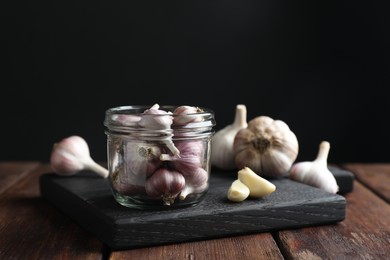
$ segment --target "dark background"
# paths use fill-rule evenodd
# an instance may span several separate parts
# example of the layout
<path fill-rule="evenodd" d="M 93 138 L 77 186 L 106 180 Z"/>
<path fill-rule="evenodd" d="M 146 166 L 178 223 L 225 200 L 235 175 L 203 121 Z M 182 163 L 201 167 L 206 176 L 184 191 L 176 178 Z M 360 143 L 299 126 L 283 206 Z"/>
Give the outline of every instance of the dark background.
<path fill-rule="evenodd" d="M 2 19 L 1 38 L 2 51 L 1 62 L 1 131 L 0 160 L 33 160 L 48 161 L 52 144 L 67 136 L 75 134 L 83 136 L 90 145 L 91 155 L 97 161 L 106 161 L 106 140 L 103 123 L 105 110 L 113 106 L 158 103 L 162 104 L 206 106 L 214 110 L 217 123 L 216 131 L 232 122 L 236 104 L 245 104 L 248 109 L 248 120 L 261 114 L 285 121 L 297 136 L 300 144 L 298 160 L 311 160 L 315 158 L 321 139 L 331 142 L 330 163 L 355 162 L 389 162 L 390 128 L 388 124 L 390 107 L 386 92 L 390 84 L 390 2 L 384 0 L 362 1 L 230 1 L 80 1 L 5 1 L 0 9 Z"/>

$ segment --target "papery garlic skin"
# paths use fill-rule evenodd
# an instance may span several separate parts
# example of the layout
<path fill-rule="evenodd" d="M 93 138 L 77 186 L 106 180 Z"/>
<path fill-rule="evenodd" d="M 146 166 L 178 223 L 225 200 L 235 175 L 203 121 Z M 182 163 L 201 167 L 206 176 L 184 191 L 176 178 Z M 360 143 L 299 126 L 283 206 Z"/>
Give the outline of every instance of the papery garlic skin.
<path fill-rule="evenodd" d="M 181 192 L 179 196 L 180 200 L 184 200 L 190 194 L 200 193 L 204 191 L 208 188 L 208 180 L 209 176 L 208 172 L 204 169 L 200 167 L 195 170 L 196 171 L 184 173 L 183 175 L 185 178 L 186 183 L 184 188 Z"/>
<path fill-rule="evenodd" d="M 146 192 L 149 196 L 153 198 L 162 199 L 165 205 L 169 205 L 173 204 L 175 199 L 178 195 L 183 189 L 185 185 L 185 180 L 182 174 L 174 170 L 164 169 L 166 168 L 160 168 L 150 177 L 146 180 L 145 187 Z"/>
<path fill-rule="evenodd" d="M 107 169 L 98 164 L 91 158 L 90 154 L 89 147 L 85 139 L 80 136 L 74 135 L 63 139 L 57 143 L 54 144 L 51 152 L 50 161 L 51 167 L 56 174 L 63 175 L 72 175 L 77 173 L 82 170 L 90 170 L 96 173 L 103 178 L 107 178 L 109 174 Z"/>
<path fill-rule="evenodd" d="M 172 153 L 176 155 L 180 154 L 179 150 L 177 149 L 172 140 L 172 135 L 173 137 L 171 126 L 173 122 L 173 117 L 171 112 L 164 111 L 159 109 L 161 107 L 157 104 L 154 104 L 152 107 L 144 111 L 141 115 L 141 120 L 137 123 L 142 127 L 146 129 L 153 130 L 167 130 L 167 132 L 160 138 L 165 144 Z"/>
<path fill-rule="evenodd" d="M 159 105 L 155 104 L 150 108 L 146 110 L 142 113 L 141 118 L 138 122 L 139 125 L 143 127 L 148 129 L 159 130 L 170 129 L 173 122 L 173 120 L 172 113 L 162 110 L 159 109 Z"/>
<path fill-rule="evenodd" d="M 121 114 L 119 115 L 113 115 L 111 118 L 113 121 L 121 124 L 127 126 L 136 126 L 138 125 L 140 120 L 141 120 L 141 117 L 137 115 L 127 115 Z"/>
<path fill-rule="evenodd" d="M 159 157 L 162 153 L 162 148 L 154 144 L 143 142 L 127 142 L 124 156 L 127 158 L 126 165 L 126 174 L 132 174 L 138 176 L 143 176 L 145 179 L 158 169 L 162 164 L 162 162 Z"/>
<path fill-rule="evenodd" d="M 144 187 L 146 179 L 140 182 L 140 178 L 139 177 L 134 175 L 135 174 L 125 174 L 122 169 L 118 169 L 118 170 L 112 173 L 111 179 L 112 186 L 115 191 L 122 195 L 127 196 L 132 196 L 146 194 L 145 187 Z"/>
<path fill-rule="evenodd" d="M 204 151 L 205 147 L 202 141 L 182 141 L 176 143 L 176 148 L 180 151 L 180 155 L 161 154 L 160 159 L 162 161 L 168 162 L 168 166 L 180 172 L 184 175 L 193 172 L 197 170 L 197 168 L 201 167 L 204 162 Z"/>
<path fill-rule="evenodd" d="M 280 120 L 275 120 L 267 116 L 258 116 L 248 122 L 248 127 L 238 131 L 234 139 L 233 148 L 235 154 L 233 159 L 238 170 L 247 166 L 260 175 L 266 177 L 277 178 L 286 176 L 290 168 L 297 157 L 299 148 L 297 137 L 290 129 L 286 123 Z"/>
<path fill-rule="evenodd" d="M 200 116 L 195 114 L 200 113 L 204 111 L 201 108 L 192 106 L 183 105 L 176 108 L 173 112 L 173 124 L 178 125 L 185 125 L 191 123 L 198 122 L 200 122 L 204 119 Z"/>
<path fill-rule="evenodd" d="M 220 130 L 216 132 L 212 138 L 211 143 L 211 164 L 216 167 L 223 170 L 232 170 L 236 168 L 236 165 L 234 159 L 235 154 L 233 148 L 233 144 L 235 136 L 239 130 L 243 129 L 247 127 L 247 111 L 246 106 L 242 104 L 236 105 L 235 114 L 234 120 L 232 124 L 226 126 Z"/>
<path fill-rule="evenodd" d="M 321 189 L 333 194 L 337 193 L 339 189 L 337 182 L 333 174 L 329 170 L 327 166 L 327 160 L 330 148 L 330 143 L 327 141 L 322 141 L 319 146 L 318 154 L 315 160 L 311 161 L 298 162 L 294 164 L 291 168 L 289 172 L 289 178 L 293 180 L 313 186 Z"/>

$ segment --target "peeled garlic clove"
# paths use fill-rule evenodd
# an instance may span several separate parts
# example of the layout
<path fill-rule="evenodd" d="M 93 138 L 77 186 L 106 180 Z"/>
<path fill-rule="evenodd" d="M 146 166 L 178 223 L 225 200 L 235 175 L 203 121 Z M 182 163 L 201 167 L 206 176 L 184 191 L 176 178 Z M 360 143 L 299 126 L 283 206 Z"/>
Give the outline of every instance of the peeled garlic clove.
<path fill-rule="evenodd" d="M 185 180 L 183 176 L 178 172 L 174 170 L 169 170 L 164 168 L 160 168 L 150 177 L 146 180 L 145 187 L 146 192 L 150 197 L 155 198 L 162 199 L 165 205 L 172 205 L 175 199 L 178 195 L 183 189 L 185 185 Z"/>
<path fill-rule="evenodd" d="M 250 192 L 249 197 L 254 198 L 259 198 L 263 197 L 272 193 L 276 190 L 276 186 L 272 183 L 256 174 L 253 170 L 248 167 L 244 167 L 244 168 L 238 171 L 238 179 L 249 188 Z"/>
<path fill-rule="evenodd" d="M 235 115 L 234 122 L 231 124 L 226 126 L 220 130 L 216 132 L 212 138 L 211 143 L 211 164 L 216 167 L 220 169 L 227 170 L 232 170 L 236 168 L 234 157 L 233 145 L 234 139 L 236 134 L 239 130 L 247 127 L 247 120 L 246 122 L 247 115 L 247 111 L 246 106 L 242 104 L 237 104 L 235 111 Z"/>
<path fill-rule="evenodd" d="M 295 134 L 290 129 L 286 123 L 280 120 L 274 120 L 267 116 L 258 116 L 248 122 L 248 127 L 238 131 L 234 139 L 233 147 L 236 167 L 241 170 L 245 166 L 249 167 L 260 175 L 273 178 L 283 177 L 287 175 L 290 168 L 297 157 L 299 145 Z"/>
<path fill-rule="evenodd" d="M 249 188 L 238 179 L 234 181 L 233 182 L 229 188 L 227 194 L 227 198 L 231 201 L 235 202 L 239 202 L 243 201 L 249 196 L 250 192 Z"/>
<path fill-rule="evenodd" d="M 289 178 L 293 180 L 307 184 L 324 190 L 330 193 L 336 194 L 339 189 L 335 178 L 333 174 L 329 170 L 327 166 L 327 160 L 330 148 L 330 143 L 326 141 L 322 141 L 320 144 L 318 154 L 314 161 L 308 161 L 295 163 L 291 168 L 289 172 Z"/>

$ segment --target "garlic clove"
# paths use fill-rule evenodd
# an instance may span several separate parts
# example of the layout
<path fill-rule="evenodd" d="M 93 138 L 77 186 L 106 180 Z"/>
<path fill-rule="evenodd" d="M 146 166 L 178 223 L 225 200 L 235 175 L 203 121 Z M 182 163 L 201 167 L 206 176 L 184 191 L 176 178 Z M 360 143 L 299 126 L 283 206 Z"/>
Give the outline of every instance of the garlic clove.
<path fill-rule="evenodd" d="M 268 195 L 272 193 L 276 190 L 276 186 L 272 183 L 256 174 L 253 170 L 248 167 L 244 167 L 244 168 L 238 171 L 238 179 L 249 188 L 250 192 L 249 197 L 254 198 L 261 198 Z"/>
<path fill-rule="evenodd" d="M 216 132 L 212 138 L 211 143 L 211 164 L 216 167 L 225 170 L 232 170 L 237 168 L 234 161 L 234 157 L 233 144 L 236 133 L 240 130 L 247 127 L 247 111 L 246 106 L 242 104 L 236 105 L 235 114 L 234 120 L 232 124 L 226 126 L 220 130 Z"/>
<path fill-rule="evenodd" d="M 235 202 L 239 202 L 243 201 L 249 196 L 250 192 L 249 188 L 238 179 L 234 181 L 233 182 L 229 188 L 227 194 L 227 198 L 231 201 Z"/>
<path fill-rule="evenodd" d="M 204 191 L 208 188 L 208 180 L 209 176 L 208 172 L 204 169 L 200 167 L 195 170 L 191 172 L 186 172 L 184 176 L 186 182 L 185 187 L 182 192 L 181 190 L 180 197 L 179 195 L 180 200 L 183 200 L 190 194 L 200 193 Z"/>
<path fill-rule="evenodd" d="M 327 166 L 327 160 L 330 148 L 330 143 L 327 141 L 322 141 L 319 146 L 318 154 L 315 160 L 311 161 L 298 162 L 293 165 L 289 171 L 289 178 L 293 180 L 313 186 L 324 190 L 330 193 L 335 194 L 338 192 L 339 188 L 336 180 L 333 174 L 329 170 Z"/>
<path fill-rule="evenodd" d="M 88 144 L 82 137 L 74 135 L 63 139 L 57 143 L 54 144 L 51 153 L 50 159 L 50 163 L 52 170 L 56 173 L 60 175 L 72 175 L 77 173 L 82 170 L 90 170 L 96 173 L 103 178 L 107 178 L 109 174 L 107 169 L 98 164 L 91 158 Z"/>

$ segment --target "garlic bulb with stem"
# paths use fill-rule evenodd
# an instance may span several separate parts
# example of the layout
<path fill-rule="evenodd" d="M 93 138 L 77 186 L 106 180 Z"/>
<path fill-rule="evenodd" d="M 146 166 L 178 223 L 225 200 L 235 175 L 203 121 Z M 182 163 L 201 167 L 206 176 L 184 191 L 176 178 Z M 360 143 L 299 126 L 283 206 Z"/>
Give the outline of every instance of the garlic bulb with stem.
<path fill-rule="evenodd" d="M 333 174 L 329 170 L 327 166 L 327 161 L 330 148 L 330 143 L 327 141 L 322 141 L 319 146 L 318 154 L 315 160 L 311 161 L 298 162 L 293 165 L 289 171 L 289 178 L 293 180 L 307 184 L 311 186 L 317 187 L 326 191 L 334 194 L 338 192 L 339 188 L 335 178 Z"/>
<path fill-rule="evenodd" d="M 167 130 L 166 133 L 163 133 L 160 139 L 168 148 L 172 153 L 176 155 L 180 154 L 179 150 L 177 149 L 172 140 L 173 132 L 171 128 L 173 121 L 172 113 L 159 109 L 160 108 L 159 104 L 154 104 L 153 106 L 146 110 L 141 114 L 141 118 L 138 124 L 142 127 L 147 129 L 156 130 Z"/>
<path fill-rule="evenodd" d="M 235 155 L 235 159 L 234 160 L 237 168 L 241 169 L 245 167 L 248 167 L 261 176 L 275 178 L 286 176 L 291 166 L 297 157 L 299 147 L 297 138 L 286 123 L 280 120 L 275 120 L 267 116 L 258 116 L 248 122 L 248 127 L 238 131 L 234 139 L 233 147 Z"/>
<path fill-rule="evenodd" d="M 242 104 L 236 105 L 235 114 L 234 120 L 232 124 L 226 126 L 220 130 L 215 133 L 211 140 L 211 165 L 223 170 L 232 170 L 236 168 L 234 160 L 234 154 L 233 145 L 235 136 L 239 130 L 243 129 L 247 127 L 247 111 L 246 106 Z"/>
<path fill-rule="evenodd" d="M 107 169 L 98 164 L 91 158 L 88 143 L 80 136 L 74 135 L 63 139 L 60 141 L 54 144 L 51 152 L 50 161 L 51 167 L 54 172 L 60 175 L 72 175 L 77 173 L 82 170 L 90 170 L 96 173 L 103 178 L 107 178 L 109 174 Z"/>

